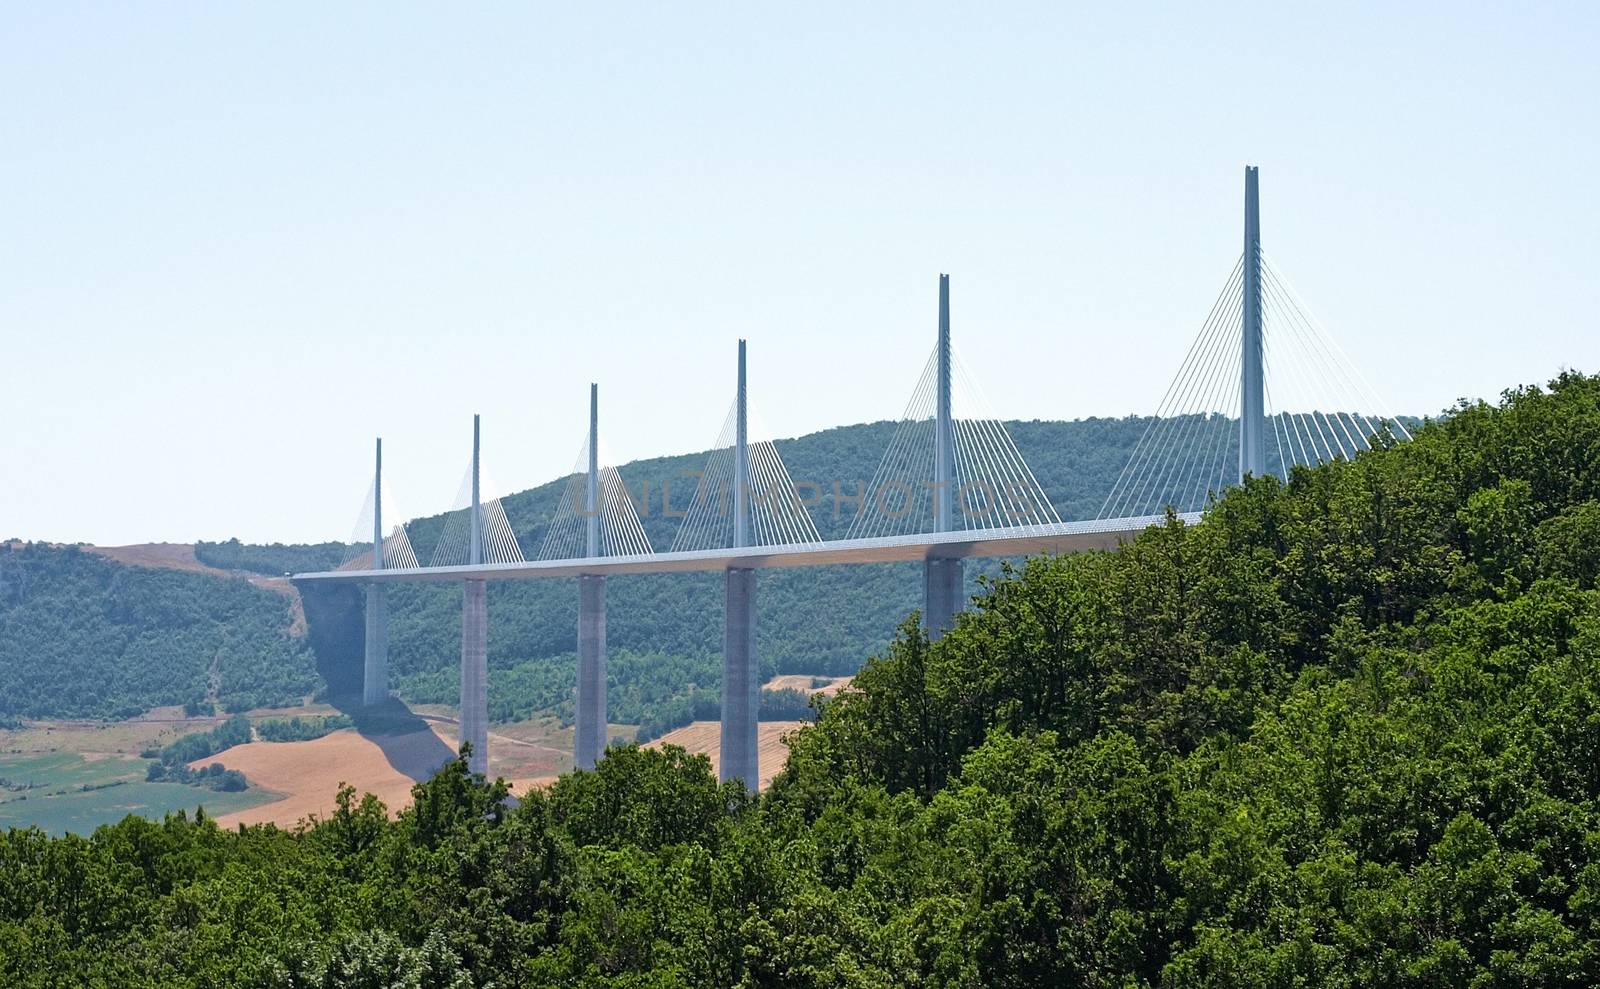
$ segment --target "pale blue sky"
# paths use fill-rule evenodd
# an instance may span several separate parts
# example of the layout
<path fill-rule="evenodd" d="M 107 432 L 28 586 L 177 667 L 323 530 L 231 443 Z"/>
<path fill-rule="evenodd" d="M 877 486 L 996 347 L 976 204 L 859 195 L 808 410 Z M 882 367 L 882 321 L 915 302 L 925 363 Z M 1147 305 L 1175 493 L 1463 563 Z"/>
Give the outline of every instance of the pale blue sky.
<path fill-rule="evenodd" d="M 1151 412 L 1239 251 L 1242 165 L 1262 166 L 1263 244 L 1394 410 L 1421 413 L 1571 367 L 1598 370 L 1600 16 L 1595 5 L 1196 5 L 922 4 L 786 5 L 17 4 L 0 14 L 0 465 L 0 536 L 103 543 L 220 538 L 298 540 L 348 537 L 366 485 L 372 435 L 383 434 L 395 497 L 409 515 L 447 508 L 462 474 L 473 411 L 484 414 L 486 463 L 504 490 L 564 474 L 580 446 L 588 380 L 601 381 L 605 441 L 618 460 L 703 448 L 716 436 L 731 394 L 735 338 L 749 337 L 753 401 L 777 436 L 899 414 L 932 340 L 937 273 L 951 272 L 955 340 L 1001 416 L 1059 418 Z"/>

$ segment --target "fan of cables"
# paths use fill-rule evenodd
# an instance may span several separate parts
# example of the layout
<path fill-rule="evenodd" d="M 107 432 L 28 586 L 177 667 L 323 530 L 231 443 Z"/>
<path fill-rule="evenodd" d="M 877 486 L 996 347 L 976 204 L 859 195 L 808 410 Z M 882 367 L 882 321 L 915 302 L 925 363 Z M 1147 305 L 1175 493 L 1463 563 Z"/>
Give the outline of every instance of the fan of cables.
<path fill-rule="evenodd" d="M 599 464 L 593 510 L 589 506 L 588 443 L 586 439 L 577 457 L 572 473 L 563 487 L 561 499 L 538 553 L 538 560 L 576 559 L 588 556 L 588 534 L 591 523 L 596 530 L 598 556 L 625 556 L 648 555 L 653 551 L 639 517 L 635 502 L 617 470 L 605 455 L 605 446 L 601 444 L 597 460 Z"/>
<path fill-rule="evenodd" d="M 822 541 L 771 439 L 752 438 L 763 434 L 753 416 L 749 416 L 747 446 L 749 469 L 743 499 L 746 505 L 747 537 L 745 545 L 758 546 L 809 544 Z M 716 443 L 695 486 L 694 494 L 671 547 L 674 552 L 733 547 L 738 503 L 735 476 L 735 440 L 737 403 L 730 410 Z"/>
<path fill-rule="evenodd" d="M 479 562 L 497 564 L 524 562 L 524 557 L 500 500 L 488 475 L 480 470 L 479 487 L 480 502 L 479 547 Z M 467 565 L 472 562 L 472 470 L 470 463 L 429 561 L 430 567 Z"/>
<path fill-rule="evenodd" d="M 1056 510 L 1017 449 L 1003 423 L 994 415 L 958 354 L 951 352 L 951 444 L 954 466 L 952 526 L 962 531 L 1060 523 Z M 846 538 L 872 538 L 932 532 L 936 529 L 936 418 L 938 362 L 937 349 L 930 355 L 890 443 L 862 497 Z"/>
<path fill-rule="evenodd" d="M 1156 516 L 1169 507 L 1181 512 L 1202 510 L 1212 497 L 1239 480 L 1239 429 L 1242 360 L 1243 260 L 1241 256 L 1102 508 L 1099 519 Z M 1263 255 L 1261 259 L 1261 315 L 1268 472 L 1284 477 L 1295 464 L 1312 465 L 1357 454 L 1392 440 L 1411 438 L 1405 424 L 1385 410 L 1354 365 L 1313 316 L 1281 272 Z"/>
<path fill-rule="evenodd" d="M 377 487 L 375 482 L 369 486 L 364 503 L 347 546 L 344 559 L 338 570 L 373 570 L 375 496 Z M 418 568 L 419 564 L 404 525 L 396 523 L 382 539 L 382 569 Z M 387 480 L 382 485 L 382 504 L 391 517 L 404 518 L 397 510 Z"/>

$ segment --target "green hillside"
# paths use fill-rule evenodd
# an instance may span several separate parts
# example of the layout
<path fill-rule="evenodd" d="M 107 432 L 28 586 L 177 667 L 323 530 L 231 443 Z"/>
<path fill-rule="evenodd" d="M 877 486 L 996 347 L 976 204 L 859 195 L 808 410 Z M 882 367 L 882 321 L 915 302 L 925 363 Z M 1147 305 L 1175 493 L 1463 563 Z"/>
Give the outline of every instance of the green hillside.
<path fill-rule="evenodd" d="M 341 698 L 359 692 L 362 631 L 359 594 L 350 588 L 306 588 L 304 602 L 310 636 L 293 638 L 285 598 L 235 579 L 126 567 L 77 550 L 29 546 L 0 549 L 0 715 L 121 717 L 158 705 L 184 704 L 199 710 L 215 699 L 226 711 L 294 701 L 323 689 Z M 614 720 L 644 725 L 647 737 L 718 710 L 722 618 L 721 583 L 715 574 L 614 577 L 608 584 L 608 640 L 613 657 L 609 692 Z M 897 622 L 920 605 L 920 570 L 915 564 L 764 572 L 759 576 L 759 649 L 764 673 L 844 674 L 856 671 L 863 656 L 885 647 Z M 490 587 L 491 716 L 506 721 L 545 710 L 570 719 L 575 673 L 576 587 L 571 581 L 498 583 Z M 1149 418 L 1009 423 L 1009 431 L 1064 519 L 1094 517 L 1149 422 Z M 458 690 L 460 588 L 409 584 L 391 591 L 391 668 L 396 689 L 412 703 L 455 703 Z M 823 537 L 842 536 L 854 515 L 854 502 L 831 497 L 835 484 L 847 496 L 869 480 L 896 424 L 883 422 L 832 429 L 776 444 L 794 479 L 826 493 L 811 513 Z M 667 491 L 681 511 L 706 457 L 704 453 L 634 462 L 621 468 L 626 482 L 644 497 L 643 524 L 655 547 L 669 548 L 679 520 L 662 510 Z M 345 554 L 341 543 L 251 545 L 233 541 L 196 545 L 198 559 L 219 569 L 267 574 L 333 568 Z M 503 499 L 526 556 L 535 556 L 566 487 L 564 478 Z M 410 522 L 411 539 L 425 562 L 445 520 L 433 515 Z M 971 561 L 968 590 L 978 593 L 980 578 L 998 573 L 997 561 Z"/>
<path fill-rule="evenodd" d="M 502 789 L 447 766 L 395 821 L 349 794 L 330 820 L 294 834 L 266 826 L 224 832 L 208 822 L 127 820 L 86 840 L 12 830 L 0 843 L 0 968 L 6 984 L 202 985 L 679 986 L 1551 987 L 1600 985 L 1600 377 L 1566 374 L 1549 388 L 1511 391 L 1498 406 L 1465 405 L 1403 446 L 1231 490 L 1199 525 L 1155 527 L 1122 551 L 1035 560 L 996 583 L 946 637 L 931 645 L 909 622 L 795 741 L 788 766 L 759 800 L 715 782 L 705 758 L 626 747 L 510 807 Z"/>
<path fill-rule="evenodd" d="M 618 576 L 608 581 L 607 637 L 613 657 L 609 695 L 614 720 L 645 723 L 645 737 L 715 712 L 719 701 L 722 589 L 716 574 Z M 897 622 L 921 604 L 921 573 L 915 564 L 773 571 L 760 574 L 758 644 L 764 677 L 781 672 L 840 674 L 855 672 L 863 656 L 884 646 Z M 546 709 L 570 720 L 575 676 L 577 589 L 572 581 L 502 582 L 490 586 L 490 716 L 504 721 Z M 1066 422 L 1014 422 L 1007 426 L 1063 517 L 1093 517 L 1149 422 L 1148 418 Z M 408 701 L 454 704 L 458 693 L 460 589 L 454 586 L 404 585 L 390 591 L 390 661 L 394 685 Z M 831 498 L 835 480 L 846 496 L 869 481 L 896 424 L 882 422 L 833 429 L 775 444 L 796 483 L 813 482 L 828 495 L 810 511 L 823 537 L 841 537 L 853 518 L 854 503 Z M 323 668 L 335 693 L 348 695 L 360 689 L 360 598 L 347 592 L 306 588 L 308 612 Z M 632 462 L 621 468 L 623 478 L 644 505 L 640 518 L 654 547 L 669 548 L 679 520 L 662 510 L 666 496 L 680 512 L 707 457 L 704 453 Z M 533 559 L 568 487 L 564 477 L 502 499 L 525 555 Z M 412 520 L 407 531 L 425 563 L 444 525 L 444 515 Z M 262 554 L 278 573 L 293 548 L 245 548 L 230 559 Z M 969 563 L 969 588 L 976 593 L 981 576 L 999 572 L 995 561 Z"/>
<path fill-rule="evenodd" d="M 210 710 L 213 701 L 231 710 L 299 701 L 319 689 L 312 653 L 303 640 L 291 636 L 291 600 L 284 594 L 258 588 L 243 580 L 220 578 L 201 573 L 123 566 L 86 551 L 35 544 L 0 544 L 0 716 L 124 718 L 158 706 L 185 705 L 192 711 Z"/>

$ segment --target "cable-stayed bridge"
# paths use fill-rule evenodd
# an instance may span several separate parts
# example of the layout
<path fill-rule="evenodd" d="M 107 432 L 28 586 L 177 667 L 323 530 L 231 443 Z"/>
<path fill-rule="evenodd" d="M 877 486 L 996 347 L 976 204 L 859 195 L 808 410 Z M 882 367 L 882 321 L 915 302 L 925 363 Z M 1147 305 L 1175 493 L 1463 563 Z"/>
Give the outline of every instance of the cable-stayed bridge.
<path fill-rule="evenodd" d="M 843 539 L 821 538 L 801 492 L 750 408 L 746 341 L 739 340 L 735 396 L 669 547 L 652 547 L 631 491 L 600 443 L 598 386 L 590 386 L 588 429 L 543 541 L 528 559 L 482 466 L 480 423 L 474 416 L 472 450 L 457 499 L 424 566 L 403 524 L 384 529 L 384 509 L 399 518 L 383 482 L 381 440 L 351 559 L 337 571 L 294 575 L 298 583 L 355 583 L 365 588 L 364 703 L 380 703 L 388 698 L 386 586 L 396 582 L 459 581 L 464 587 L 461 645 L 461 741 L 471 744 L 470 766 L 481 773 L 488 765 L 486 581 L 577 577 L 579 596 L 575 765 L 590 769 L 606 747 L 606 577 L 615 574 L 722 571 L 725 595 L 720 769 L 722 777 L 756 785 L 759 684 L 756 645 L 756 571 L 769 568 L 918 561 L 924 564 L 924 623 L 933 639 L 951 628 L 964 603 L 964 559 L 1112 549 L 1177 508 L 1186 522 L 1198 518 L 1197 509 L 1240 479 L 1345 457 L 1409 437 L 1404 424 L 1384 411 L 1351 363 L 1261 249 L 1257 169 L 1246 168 L 1244 247 L 1143 435 L 1095 519 L 1062 520 L 952 346 L 948 276 L 940 275 L 937 338 L 870 482 L 856 494 L 854 517 Z"/>

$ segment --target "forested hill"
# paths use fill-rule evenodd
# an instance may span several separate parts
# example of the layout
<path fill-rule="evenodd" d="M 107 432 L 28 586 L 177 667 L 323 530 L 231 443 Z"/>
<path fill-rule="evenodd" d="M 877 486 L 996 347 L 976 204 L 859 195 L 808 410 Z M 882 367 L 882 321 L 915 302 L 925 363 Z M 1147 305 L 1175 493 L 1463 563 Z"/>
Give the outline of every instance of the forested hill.
<path fill-rule="evenodd" d="M 202 710 L 214 699 L 227 709 L 296 702 L 326 683 L 337 696 L 359 690 L 361 632 L 357 599 L 339 593 L 307 595 L 308 641 L 292 637 L 282 597 L 222 578 L 130 568 L 74 551 L 37 546 L 0 551 L 0 715 L 117 717 L 155 706 L 182 704 Z M 613 654 L 611 696 L 615 719 L 645 724 L 648 735 L 716 712 L 719 701 L 722 593 L 715 574 L 616 577 L 608 585 L 608 638 Z M 884 647 L 895 624 L 920 604 L 920 573 L 915 565 L 773 571 L 760 575 L 759 649 L 764 673 L 853 673 L 865 655 Z M 502 583 L 491 586 L 491 714 L 500 721 L 548 710 L 569 717 L 575 676 L 576 591 L 568 581 Z M 1008 429 L 1063 518 L 1093 518 L 1149 423 L 1149 418 L 1008 423 Z M 458 692 L 459 588 L 413 585 L 392 590 L 390 643 L 395 686 L 411 701 L 454 703 Z M 854 507 L 848 498 L 870 479 L 897 424 L 882 422 L 838 428 L 776 443 L 794 480 L 823 493 L 810 512 L 824 537 L 842 536 Z M 644 496 L 643 523 L 655 547 L 669 548 L 679 520 L 662 510 L 666 496 L 680 512 L 707 457 L 704 453 L 634 462 L 620 468 L 628 486 Z M 195 557 L 217 569 L 272 574 L 337 567 L 345 555 L 343 544 L 252 545 L 232 542 L 197 544 Z M 503 499 L 526 556 L 535 556 L 568 482 L 561 478 Z M 413 520 L 410 535 L 425 562 L 437 540 L 443 516 Z M 969 589 L 996 563 L 969 564 Z"/>
<path fill-rule="evenodd" d="M 1138 442 L 1153 421 L 1148 416 L 1060 421 L 1011 421 L 1004 425 L 1062 520 L 1095 519 Z M 842 538 L 854 515 L 854 496 L 868 485 L 899 423 L 883 421 L 834 428 L 774 443 L 795 484 L 816 500 L 808 510 L 823 539 Z M 620 466 L 619 471 L 632 496 L 641 504 L 640 520 L 657 551 L 669 550 L 699 473 L 706 466 L 708 453 L 698 453 L 638 460 Z M 197 543 L 196 556 L 213 567 L 272 575 L 331 569 L 342 563 L 346 547 L 340 543 L 260 545 L 232 541 Z M 535 559 L 563 495 L 570 498 L 568 478 L 564 477 L 501 498 L 524 557 Z M 426 565 L 446 520 L 442 514 L 410 519 L 407 531 L 421 561 Z M 1192 502 L 1176 506 L 1181 511 L 1203 509 L 1207 492 L 1198 491 Z M 1268 470 L 1282 473 L 1276 448 L 1268 449 Z M 1237 459 L 1236 449 L 1222 452 L 1223 460 Z M 1401 417 L 1410 426 L 1420 422 L 1415 417 Z"/>
<path fill-rule="evenodd" d="M 195 711 L 296 703 L 331 683 L 336 693 L 355 688 L 360 667 L 360 618 L 346 599 L 307 600 L 311 636 L 296 637 L 286 597 L 216 574 L 128 566 L 76 548 L 0 543 L 0 716 L 117 718 L 160 706 L 185 705 Z M 614 715 L 660 731 L 717 709 L 721 596 L 712 575 L 613 580 L 608 632 L 613 651 Z M 920 600 L 914 567 L 763 574 L 761 642 L 767 671 L 850 672 Z M 576 596 L 565 582 L 493 587 L 493 714 L 501 720 L 541 710 L 571 713 Z M 1093 515 L 1147 420 L 1094 420 L 1071 423 L 1015 423 L 1011 427 L 1063 512 Z M 455 702 L 460 590 L 413 587 L 394 591 L 392 645 L 397 684 L 410 700 Z M 778 443 L 795 478 L 849 490 L 870 475 L 894 425 L 880 423 L 841 428 Z M 197 544 L 194 556 L 213 569 L 267 574 L 335 568 L 345 557 L 343 543 L 253 545 L 232 541 Z M 622 469 L 631 486 L 651 492 L 644 522 L 657 546 L 669 547 L 676 521 L 660 512 L 660 499 L 674 481 L 673 506 L 678 509 L 706 457 L 700 454 L 631 463 Z M 504 499 L 527 555 L 534 555 L 566 482 L 558 480 Z M 426 559 L 443 520 L 435 516 L 412 523 L 413 540 Z M 820 529 L 836 535 L 846 522 L 821 505 L 814 512 Z"/>
<path fill-rule="evenodd" d="M 312 656 L 304 641 L 294 635 L 290 596 L 242 580 L 194 572 L 123 565 L 77 547 L 0 543 L 0 716 L 119 718 L 134 716 L 157 706 L 184 705 L 194 712 L 210 712 L 216 703 L 232 711 L 279 703 L 298 703 L 320 687 Z"/>
<path fill-rule="evenodd" d="M 617 721 L 646 723 L 648 734 L 716 713 L 719 700 L 722 588 L 715 573 L 613 577 L 608 583 L 608 643 L 616 659 L 609 695 Z M 758 652 L 764 673 L 847 674 L 857 669 L 863 656 L 884 646 L 897 622 L 921 604 L 921 574 L 914 564 L 765 571 L 759 578 Z M 529 581 L 490 585 L 491 717 L 501 721 L 548 709 L 569 718 L 575 680 L 576 590 L 568 581 Z M 1094 518 L 1151 420 L 1134 417 L 1063 422 L 1010 422 L 1007 428 L 1062 518 Z M 453 703 L 458 693 L 460 587 L 409 584 L 390 590 L 390 667 L 402 696 L 418 702 Z M 796 485 L 821 494 L 810 513 L 824 538 L 843 536 L 855 509 L 848 497 L 868 485 L 897 424 L 881 422 L 837 428 L 775 443 Z M 684 510 L 708 455 L 695 454 L 632 462 L 619 468 L 624 481 L 644 506 L 640 518 L 654 547 L 670 548 L 680 519 L 663 509 Z M 337 693 L 357 691 L 360 666 L 357 600 L 335 594 L 335 600 L 307 602 L 324 667 Z M 536 557 L 552 517 L 570 492 L 567 478 L 502 498 L 525 557 Z M 326 565 L 322 547 L 198 546 L 199 555 L 217 565 L 243 566 L 254 555 L 276 574 L 301 561 Z M 408 532 L 420 558 L 426 563 L 445 523 L 441 515 L 411 521 Z M 969 589 L 976 592 L 980 575 L 997 573 L 998 563 L 973 561 L 968 567 Z"/>
<path fill-rule="evenodd" d="M 795 741 L 787 767 L 759 800 L 716 783 L 705 758 L 626 747 L 508 808 L 501 789 L 448 766 L 395 821 L 351 798 L 327 821 L 300 832 L 130 819 L 87 840 L 16 831 L 0 839 L 0 963 L 8 984 L 204 985 L 1007 986 L 1235 987 L 1240 986 L 1591 986 L 1600 981 L 1600 381 L 1573 374 L 1429 425 L 1409 444 L 1230 491 L 1199 525 L 1155 527 L 1122 551 L 1037 560 L 998 583 L 936 644 L 909 623 Z"/>

